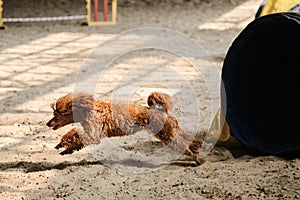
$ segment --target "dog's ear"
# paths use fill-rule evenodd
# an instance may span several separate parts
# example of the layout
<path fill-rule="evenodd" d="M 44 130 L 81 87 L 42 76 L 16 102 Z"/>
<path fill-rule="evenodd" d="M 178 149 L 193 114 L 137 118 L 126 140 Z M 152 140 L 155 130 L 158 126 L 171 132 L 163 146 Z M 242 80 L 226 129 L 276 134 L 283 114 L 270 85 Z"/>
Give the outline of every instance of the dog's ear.
<path fill-rule="evenodd" d="M 50 105 L 53 109 L 55 111 L 58 113 L 63 114 L 68 114 L 72 113 L 72 101 L 73 95 L 70 93 L 65 96 L 61 97 L 57 100 L 55 104 L 52 104 Z"/>
<path fill-rule="evenodd" d="M 94 107 L 94 101 L 95 101 L 92 95 L 84 94 L 76 94 L 78 95 L 74 95 L 73 98 L 72 104 L 73 108 L 77 108 L 87 110 L 92 110 Z"/>
<path fill-rule="evenodd" d="M 55 104 L 53 103 L 51 103 L 50 106 L 54 111 L 55 109 Z"/>

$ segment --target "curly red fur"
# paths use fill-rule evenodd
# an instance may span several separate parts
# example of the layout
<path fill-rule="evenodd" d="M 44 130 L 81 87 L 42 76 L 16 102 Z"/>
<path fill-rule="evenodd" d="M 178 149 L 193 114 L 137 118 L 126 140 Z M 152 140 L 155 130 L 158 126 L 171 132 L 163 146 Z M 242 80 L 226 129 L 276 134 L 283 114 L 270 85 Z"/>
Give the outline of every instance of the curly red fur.
<path fill-rule="evenodd" d="M 70 154 L 77 150 L 79 150 L 85 146 L 92 144 L 99 144 L 102 137 L 111 137 L 129 135 L 141 130 L 146 130 L 151 134 L 176 152 L 182 153 L 193 158 L 197 164 L 202 164 L 205 160 L 199 156 L 200 150 L 204 143 L 201 138 L 196 138 L 180 129 L 178 122 L 174 117 L 167 113 L 172 107 L 171 99 L 169 95 L 157 92 L 152 92 L 148 98 L 148 103 L 149 107 L 142 106 L 137 104 L 133 104 L 110 102 L 99 100 L 95 100 L 92 95 L 84 94 L 69 94 L 58 99 L 55 104 L 50 104 L 54 112 L 54 117 L 46 124 L 55 130 L 68 124 L 78 122 L 83 126 L 83 131 L 73 129 L 64 135 L 56 148 L 66 148 L 61 154 Z"/>

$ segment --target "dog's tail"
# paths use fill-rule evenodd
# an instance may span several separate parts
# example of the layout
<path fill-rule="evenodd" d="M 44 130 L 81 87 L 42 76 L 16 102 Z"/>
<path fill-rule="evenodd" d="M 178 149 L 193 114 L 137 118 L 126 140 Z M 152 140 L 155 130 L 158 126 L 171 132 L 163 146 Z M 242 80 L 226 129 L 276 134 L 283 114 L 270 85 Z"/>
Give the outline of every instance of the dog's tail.
<path fill-rule="evenodd" d="M 171 98 L 168 94 L 157 92 L 152 92 L 148 97 L 148 98 L 147 102 L 150 108 L 158 109 L 163 110 L 167 112 L 172 109 L 172 103 Z"/>

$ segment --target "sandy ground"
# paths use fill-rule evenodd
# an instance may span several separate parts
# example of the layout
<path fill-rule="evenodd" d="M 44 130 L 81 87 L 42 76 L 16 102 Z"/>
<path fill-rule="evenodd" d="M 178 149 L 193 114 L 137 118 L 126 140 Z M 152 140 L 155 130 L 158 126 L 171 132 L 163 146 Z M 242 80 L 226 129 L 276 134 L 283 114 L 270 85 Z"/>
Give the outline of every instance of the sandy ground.
<path fill-rule="evenodd" d="M 166 1 L 119 1 L 118 9 L 118 22 L 116 26 L 93 27 L 81 26 L 82 20 L 63 22 L 18 23 L 7 23 L 9 29 L 0 31 L 0 150 L 0 199 L 168 199 L 300 199 L 300 159 L 286 160 L 271 156 L 251 156 L 246 154 L 232 159 L 228 151 L 218 148 L 202 166 L 195 166 L 190 159 L 170 151 L 147 134 L 142 132 L 136 135 L 122 138 L 104 139 L 100 146 L 91 146 L 71 155 L 61 156 L 55 147 L 62 135 L 72 127 L 72 124 L 56 131 L 51 130 L 45 125 L 53 113 L 48 105 L 61 96 L 78 89 L 82 86 L 78 80 L 84 66 L 90 66 L 94 61 L 99 62 L 118 54 L 120 50 L 145 44 L 148 36 L 139 34 L 119 39 L 119 43 L 106 43 L 112 36 L 135 28 L 152 27 L 167 28 L 184 34 L 206 49 L 194 57 L 192 46 L 181 47 L 193 62 L 200 63 L 202 71 L 195 70 L 191 63 L 177 55 L 162 50 L 144 49 L 127 52 L 111 62 L 100 79 L 97 71 L 92 71 L 95 77 L 84 82 L 85 86 L 92 90 L 98 98 L 129 101 L 144 104 L 147 96 L 153 89 L 171 93 L 176 106 L 172 112 L 178 119 L 183 129 L 196 134 L 209 128 L 219 98 L 218 93 L 219 74 L 213 70 L 220 72 L 225 55 L 232 41 L 253 18 L 261 0 L 198 0 L 186 1 L 182 0 Z M 30 1 L 4 0 L 4 17 L 24 17 L 74 15 L 85 14 L 84 1 L 51 0 L 45 1 Z M 99 49 L 99 44 L 109 44 L 106 49 Z M 164 37 L 164 32 L 158 31 L 156 36 Z M 104 70 L 103 66 L 95 69 Z M 190 119 L 196 116 L 197 120 Z"/>

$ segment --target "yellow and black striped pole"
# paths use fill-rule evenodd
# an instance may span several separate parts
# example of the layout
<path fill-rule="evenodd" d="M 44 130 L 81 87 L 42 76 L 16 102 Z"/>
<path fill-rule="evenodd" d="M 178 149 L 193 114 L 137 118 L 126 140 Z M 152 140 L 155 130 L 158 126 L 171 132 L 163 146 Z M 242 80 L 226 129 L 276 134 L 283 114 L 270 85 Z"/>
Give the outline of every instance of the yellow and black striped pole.
<path fill-rule="evenodd" d="M 3 20 L 2 15 L 3 9 L 2 4 L 3 6 L 3 2 L 4 1 L 0 0 L 0 29 L 5 29 L 6 28 L 3 24 Z"/>

